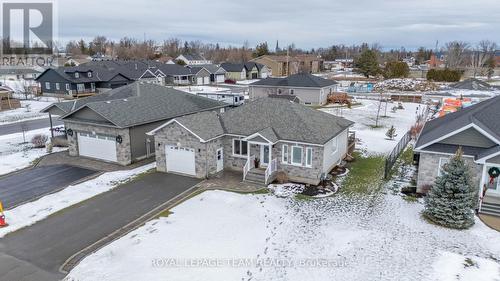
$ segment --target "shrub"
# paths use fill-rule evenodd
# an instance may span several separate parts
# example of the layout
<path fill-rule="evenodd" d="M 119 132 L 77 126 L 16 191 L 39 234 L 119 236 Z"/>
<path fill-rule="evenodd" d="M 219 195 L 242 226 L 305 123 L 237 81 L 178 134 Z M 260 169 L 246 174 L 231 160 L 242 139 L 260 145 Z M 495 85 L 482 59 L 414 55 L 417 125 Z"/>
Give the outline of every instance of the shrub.
<path fill-rule="evenodd" d="M 456 82 L 460 81 L 461 75 L 462 77 L 463 72 L 458 70 L 444 69 L 440 70 L 436 69 L 432 69 L 428 71 L 427 76 L 427 80 L 438 82 Z"/>
<path fill-rule="evenodd" d="M 384 78 L 388 79 L 393 78 L 405 78 L 409 76 L 410 69 L 409 68 L 407 63 L 399 61 L 391 61 L 393 62 L 388 62 L 385 66 L 383 73 Z"/>
<path fill-rule="evenodd" d="M 42 134 L 37 134 L 32 137 L 31 142 L 35 148 L 42 148 L 46 146 L 46 141 L 47 143 L 48 138 L 46 135 Z"/>

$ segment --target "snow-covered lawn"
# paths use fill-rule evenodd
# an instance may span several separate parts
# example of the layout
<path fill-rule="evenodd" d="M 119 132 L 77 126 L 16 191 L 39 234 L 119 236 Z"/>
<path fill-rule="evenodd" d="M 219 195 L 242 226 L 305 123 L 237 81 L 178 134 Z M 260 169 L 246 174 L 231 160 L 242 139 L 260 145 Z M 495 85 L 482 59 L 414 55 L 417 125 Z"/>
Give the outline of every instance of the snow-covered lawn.
<path fill-rule="evenodd" d="M 118 171 L 105 173 L 94 179 L 72 186 L 70 186 L 60 191 L 43 197 L 35 201 L 21 205 L 11 210 L 5 211 L 5 215 L 10 226 L 4 228 L 0 228 L 0 238 L 11 232 L 15 231 L 19 229 L 33 224 L 44 219 L 50 215 L 55 213 L 63 209 L 115 188 L 121 183 L 130 179 L 135 176 L 151 169 L 155 168 L 155 163 L 153 163 L 130 170 Z"/>
<path fill-rule="evenodd" d="M 6 124 L 35 119 L 48 118 L 48 114 L 44 113 L 40 113 L 41 110 L 53 103 L 58 101 L 58 99 L 49 97 L 40 97 L 39 100 L 21 100 L 21 108 L 10 110 L 0 111 L 0 125 Z"/>
<path fill-rule="evenodd" d="M 213 280 L 371 280 L 497 280 L 500 276 L 500 235 L 478 221 L 472 229 L 463 231 L 446 229 L 428 223 L 421 218 L 422 204 L 407 202 L 397 195 L 385 194 L 355 197 L 341 194 L 328 198 L 313 200 L 299 200 L 292 198 L 279 198 L 270 194 L 246 195 L 217 191 L 207 191 L 174 208 L 169 216 L 155 220 L 107 246 L 83 260 L 69 275 L 67 280 L 121 280 L 174 280 L 178 281 Z"/>
<path fill-rule="evenodd" d="M 23 133 L 19 133 L 4 135 L 0 136 L 0 175 L 6 174 L 26 167 L 30 165 L 36 159 L 47 154 L 46 148 L 34 148 L 30 142 L 33 136 L 39 134 L 44 134 L 48 137 L 50 133 L 48 128 L 42 128 L 44 129 L 33 130 L 25 132 L 26 143 L 24 144 Z M 63 151 L 65 148 L 54 147 L 53 152 Z"/>
<path fill-rule="evenodd" d="M 417 103 L 403 103 L 404 110 L 398 109 L 395 114 L 390 110 L 399 104 L 397 102 L 391 103 L 387 103 L 387 111 L 386 110 L 386 103 L 382 102 L 380 111 L 379 124 L 380 128 L 374 128 L 379 105 L 379 101 L 373 100 L 367 100 L 357 99 L 362 104 L 353 106 L 352 109 L 345 108 L 322 108 L 321 110 L 325 112 L 344 117 L 355 122 L 352 130 L 356 131 L 356 138 L 360 139 L 361 143 L 356 144 L 357 148 L 370 153 L 378 153 L 387 154 L 396 146 L 398 142 L 404 135 L 416 122 L 416 113 L 423 111 L 425 106 Z M 386 133 L 391 126 L 395 126 L 397 136 L 394 140 L 390 140 L 386 137 Z M 383 116 L 387 112 L 387 117 Z"/>

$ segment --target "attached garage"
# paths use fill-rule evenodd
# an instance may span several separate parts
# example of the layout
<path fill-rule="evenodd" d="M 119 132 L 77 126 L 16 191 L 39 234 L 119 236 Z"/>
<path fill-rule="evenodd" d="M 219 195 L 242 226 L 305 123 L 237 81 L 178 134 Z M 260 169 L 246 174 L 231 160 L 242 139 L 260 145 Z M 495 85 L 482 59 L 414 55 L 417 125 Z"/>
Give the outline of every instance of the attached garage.
<path fill-rule="evenodd" d="M 194 176 L 196 176 L 195 159 L 195 153 L 194 149 L 181 147 L 176 146 L 166 145 L 165 149 L 166 155 L 166 166 L 167 172 L 171 172 L 184 174 Z"/>
<path fill-rule="evenodd" d="M 117 153 L 116 142 L 115 137 L 81 132 L 78 132 L 78 151 L 80 156 L 82 156 L 99 159 L 112 162 L 118 162 L 117 157 Z"/>
<path fill-rule="evenodd" d="M 219 83 L 224 83 L 225 81 L 225 75 L 223 74 L 217 74 L 216 77 L 216 82 Z"/>
<path fill-rule="evenodd" d="M 210 84 L 210 78 L 208 75 L 207 77 L 203 77 L 203 84 L 206 85 Z"/>
<path fill-rule="evenodd" d="M 203 85 L 203 77 L 197 77 L 197 85 Z"/>

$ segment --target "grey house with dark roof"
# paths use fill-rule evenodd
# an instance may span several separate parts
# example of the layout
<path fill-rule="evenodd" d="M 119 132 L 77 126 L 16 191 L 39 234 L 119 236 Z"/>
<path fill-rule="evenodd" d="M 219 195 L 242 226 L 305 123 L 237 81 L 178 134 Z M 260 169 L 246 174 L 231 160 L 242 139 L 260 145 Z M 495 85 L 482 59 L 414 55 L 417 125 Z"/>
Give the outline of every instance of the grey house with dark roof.
<path fill-rule="evenodd" d="M 243 179 L 265 184 L 272 180 L 277 171 L 286 172 L 292 181 L 317 184 L 323 175 L 339 164 L 348 152 L 348 129 L 354 123 L 346 119 L 312 109 L 305 106 L 282 99 L 263 98 L 224 112 L 207 111 L 170 120 L 149 133 L 155 137 L 157 167 L 158 171 L 179 173 L 201 178 L 207 177 L 225 169 L 243 172 Z"/>
<path fill-rule="evenodd" d="M 69 155 L 74 156 L 82 156 L 125 165 L 151 156 L 156 152 L 152 137 L 145 134 L 171 119 L 208 110 L 220 110 L 226 107 L 224 103 L 154 84 L 137 82 L 129 85 L 108 91 L 102 94 L 78 100 L 55 103 L 41 111 L 54 115 L 60 115 L 67 132 L 69 144 Z"/>
<path fill-rule="evenodd" d="M 441 169 L 458 149 L 462 148 L 464 156 L 471 169 L 475 184 L 477 188 L 482 212 L 500 215 L 500 178 L 490 178 L 489 171 L 493 168 L 500 168 L 500 95 L 485 101 L 433 120 L 426 123 L 415 145 L 415 152 L 419 154 L 419 166 L 417 187 L 419 191 L 424 191 L 434 184 L 435 178 L 441 173 Z"/>
<path fill-rule="evenodd" d="M 319 77 L 306 73 L 299 73 L 283 78 L 267 78 L 253 83 L 249 85 L 249 93 L 250 99 L 256 99 L 273 95 L 290 95 L 297 96 L 305 105 L 324 105 L 327 101 L 328 95 L 336 91 L 337 91 L 337 82 Z"/>

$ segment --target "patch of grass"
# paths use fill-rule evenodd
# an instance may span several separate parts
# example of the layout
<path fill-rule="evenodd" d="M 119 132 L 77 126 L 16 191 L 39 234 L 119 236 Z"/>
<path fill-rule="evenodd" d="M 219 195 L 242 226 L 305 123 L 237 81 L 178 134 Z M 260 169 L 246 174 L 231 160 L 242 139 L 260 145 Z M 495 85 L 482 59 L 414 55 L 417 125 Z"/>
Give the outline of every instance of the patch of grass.
<path fill-rule="evenodd" d="M 404 195 L 403 198 L 406 201 L 410 203 L 416 203 L 418 202 L 418 198 L 413 196 Z"/>
<path fill-rule="evenodd" d="M 351 163 L 348 167 L 350 171 L 346 177 L 342 184 L 341 192 L 350 193 L 369 193 L 380 190 L 383 182 L 384 166 L 384 160 L 383 156 L 374 156 L 364 157 L 358 153 L 354 153 L 355 161 Z"/>
<path fill-rule="evenodd" d="M 156 218 L 164 217 L 168 217 L 170 215 L 174 213 L 172 212 L 168 209 L 163 211 L 159 214 L 158 214 Z"/>
<path fill-rule="evenodd" d="M 477 263 L 475 261 L 470 258 L 466 258 L 464 261 L 464 268 L 472 267 L 474 267 L 472 266 L 477 267 Z"/>
<path fill-rule="evenodd" d="M 409 145 L 402 153 L 400 156 L 400 158 L 406 166 L 407 165 L 412 165 L 413 163 L 413 157 L 414 153 L 413 146 L 411 145 Z"/>

